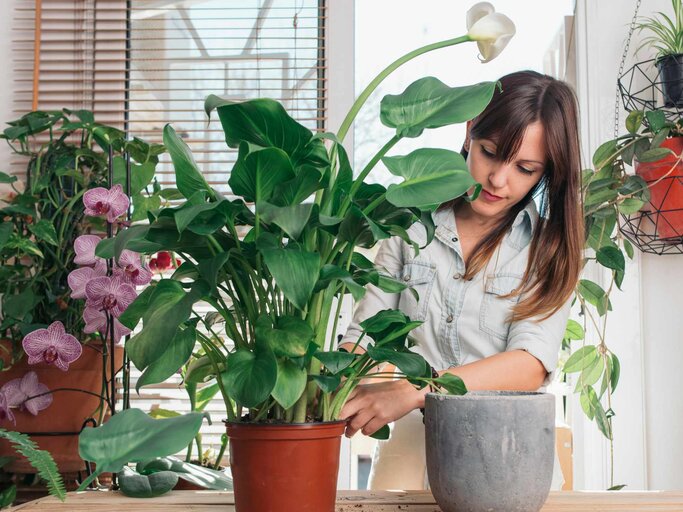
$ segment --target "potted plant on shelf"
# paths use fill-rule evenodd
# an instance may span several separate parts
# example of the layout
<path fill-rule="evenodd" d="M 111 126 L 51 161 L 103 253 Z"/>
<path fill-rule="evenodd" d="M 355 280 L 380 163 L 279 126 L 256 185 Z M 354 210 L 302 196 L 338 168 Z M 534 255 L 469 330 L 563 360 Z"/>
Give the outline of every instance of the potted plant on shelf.
<path fill-rule="evenodd" d="M 658 68 L 663 90 L 664 100 L 667 107 L 678 107 L 683 105 L 683 0 L 672 0 L 672 7 L 674 13 L 673 20 L 662 12 L 658 12 L 657 16 L 640 18 L 640 22 L 637 26 L 640 32 L 645 31 L 651 34 L 645 37 L 638 50 L 646 46 L 654 48 L 657 52 L 655 64 Z"/>
<path fill-rule="evenodd" d="M 102 394 L 105 347 L 97 341 L 92 315 L 84 321 L 85 303 L 73 298 L 68 279 L 80 257 L 78 239 L 98 236 L 90 233 L 104 232 L 104 222 L 88 218 L 83 196 L 106 184 L 109 178 L 109 150 L 113 155 L 114 180 L 119 188 L 126 180 L 125 152 L 132 156 L 130 192 L 138 207 L 135 214 L 145 217 L 147 209 L 160 205 L 160 189 L 153 179 L 158 156 L 164 150 L 162 145 L 150 145 L 138 139 L 127 141 L 122 131 L 95 122 L 89 111 L 31 112 L 12 122 L 1 136 L 17 154 L 28 159 L 25 185 L 20 187 L 16 177 L 0 173 L 0 180 L 13 191 L 0 210 L 0 291 L 1 295 L 0 332 L 2 338 L 0 389 L 13 392 L 8 407 L 13 410 L 13 424 L 5 414 L 1 425 L 20 431 L 40 434 L 63 433 L 57 436 L 36 435 L 36 443 L 54 455 L 61 472 L 75 472 L 84 468 L 78 453 L 77 435 L 86 419 L 95 416 L 100 421 L 105 411 L 98 396 Z M 31 472 L 27 460 L 19 458 L 9 463 L 3 469 L 13 472 Z M 38 390 L 54 392 L 31 400 L 27 399 Z M 122 350 L 117 348 L 116 369 L 121 367 Z M 34 416 L 41 408 L 50 406 L 49 410 L 41 413 L 39 422 Z M 14 394 L 17 381 L 21 389 L 32 393 Z M 53 393 L 58 389 L 71 391 Z M 10 450 L 5 442 L 2 449 Z"/>
<path fill-rule="evenodd" d="M 416 81 L 401 94 L 383 98 L 381 121 L 397 131 L 355 178 L 342 141 L 364 101 L 382 80 L 403 63 L 428 51 L 468 41 L 477 41 L 484 61 L 497 56 L 511 36 L 511 21 L 496 13 L 477 25 L 465 36 L 423 47 L 400 58 L 379 74 L 356 100 L 337 134 L 313 133 L 290 117 L 279 103 L 265 98 L 236 103 L 210 95 L 205 102 L 206 113 L 217 112 L 229 146 L 240 149 L 228 182 L 237 199 L 229 200 L 207 185 L 188 148 L 170 125 L 164 128 L 164 142 L 174 163 L 177 187 L 185 199 L 182 204 L 151 214 L 149 226 L 134 226 L 112 244 L 97 246 L 100 256 L 114 255 L 132 243 L 146 241 L 179 255 L 183 262 L 170 279 L 163 279 L 143 292 L 119 320 L 131 330 L 142 320 L 142 329 L 125 345 L 128 355 L 150 385 L 169 377 L 185 363 L 197 341 L 204 352 L 184 376 L 187 382 L 215 382 L 226 406 L 231 466 L 238 510 L 309 510 L 319 512 L 334 509 L 340 440 L 345 424 L 337 418 L 347 397 L 360 380 L 386 361 L 396 365 L 417 387 L 429 384 L 461 394 L 463 382 L 452 374 L 434 379 L 423 357 L 410 351 L 409 332 L 419 324 L 398 311 L 383 311 L 363 323 L 364 335 L 374 340 L 363 355 L 336 350 L 336 320 L 340 301 L 345 293 L 360 299 L 368 282 L 390 293 L 405 289 L 406 285 L 377 269 L 354 248 L 369 247 L 390 236 L 399 236 L 419 248 L 406 231 L 415 222 L 422 222 L 429 242 L 434 230 L 430 212 L 438 204 L 481 187 L 472 180 L 461 154 L 441 149 L 422 149 L 402 157 L 393 157 L 389 169 L 404 181 L 387 187 L 364 181 L 375 165 L 403 138 L 419 136 L 424 130 L 467 121 L 482 112 L 493 94 L 496 83 L 450 88 L 432 76 Z M 200 302 L 213 305 L 214 311 L 203 315 L 193 308 Z"/>

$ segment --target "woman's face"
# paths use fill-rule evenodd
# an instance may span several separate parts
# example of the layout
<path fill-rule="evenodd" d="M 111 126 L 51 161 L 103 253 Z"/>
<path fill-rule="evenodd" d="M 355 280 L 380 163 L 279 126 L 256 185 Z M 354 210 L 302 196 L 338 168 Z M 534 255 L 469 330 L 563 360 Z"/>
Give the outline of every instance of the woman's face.
<path fill-rule="evenodd" d="M 544 131 L 540 122 L 534 122 L 527 127 L 517 153 L 511 162 L 503 162 L 498 159 L 496 142 L 489 139 L 472 139 L 470 143 L 467 162 L 470 172 L 475 180 L 481 184 L 483 188 L 481 193 L 477 199 L 469 204 L 475 214 L 486 219 L 495 219 L 503 215 L 513 206 L 524 198 L 529 192 L 542 178 L 546 164 L 545 153 Z"/>

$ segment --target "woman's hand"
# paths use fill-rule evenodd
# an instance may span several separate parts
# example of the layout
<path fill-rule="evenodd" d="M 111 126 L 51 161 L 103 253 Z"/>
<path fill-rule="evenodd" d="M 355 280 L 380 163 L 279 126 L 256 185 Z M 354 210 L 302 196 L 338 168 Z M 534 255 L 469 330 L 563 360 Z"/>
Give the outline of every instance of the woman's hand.
<path fill-rule="evenodd" d="M 371 435 L 385 425 L 404 416 L 414 409 L 423 407 L 424 401 L 428 388 L 419 390 L 405 379 L 357 386 L 352 392 L 340 413 L 340 419 L 348 419 L 345 435 L 350 438 L 360 429 L 364 435 Z"/>

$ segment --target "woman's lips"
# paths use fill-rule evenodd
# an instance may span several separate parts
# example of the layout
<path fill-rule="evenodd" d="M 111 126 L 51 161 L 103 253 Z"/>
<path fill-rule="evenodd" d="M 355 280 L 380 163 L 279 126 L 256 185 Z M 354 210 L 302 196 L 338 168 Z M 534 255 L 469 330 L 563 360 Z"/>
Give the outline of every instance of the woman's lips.
<path fill-rule="evenodd" d="M 484 189 L 482 189 L 481 195 L 486 201 L 491 202 L 496 202 L 502 200 L 503 198 L 490 193 Z"/>

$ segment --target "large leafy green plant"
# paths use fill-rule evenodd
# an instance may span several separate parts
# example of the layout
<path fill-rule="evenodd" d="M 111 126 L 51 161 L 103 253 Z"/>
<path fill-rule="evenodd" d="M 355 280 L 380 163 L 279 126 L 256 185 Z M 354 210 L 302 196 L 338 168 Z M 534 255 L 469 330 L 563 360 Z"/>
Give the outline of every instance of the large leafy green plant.
<path fill-rule="evenodd" d="M 470 35 L 421 48 L 394 62 L 376 78 L 353 105 L 338 134 L 316 133 L 295 121 L 278 102 L 266 98 L 236 103 L 210 95 L 204 104 L 208 116 L 215 112 L 220 120 L 228 146 L 239 150 L 228 183 L 237 199 L 228 199 L 207 184 L 189 149 L 170 125 L 164 128 L 164 142 L 174 163 L 177 187 L 185 200 L 179 205 L 150 215 L 150 225 L 132 227 L 113 244 L 99 244 L 98 253 L 103 256 L 116 254 L 128 245 L 175 252 L 184 260 L 173 276 L 148 288 L 119 320 L 133 329 L 142 319 L 142 329 L 125 346 L 132 362 L 144 372 L 137 386 L 164 381 L 188 360 L 198 341 L 202 352 L 191 363 L 184 380 L 191 383 L 213 382 L 221 392 L 229 420 L 300 422 L 334 420 L 357 382 L 386 362 L 394 364 L 418 387 L 429 383 L 461 394 L 465 390 L 461 380 L 451 375 L 433 379 L 424 358 L 410 351 L 409 332 L 419 324 L 398 311 L 383 311 L 362 323 L 364 335 L 373 340 L 363 355 L 336 351 L 336 321 L 344 294 L 361 299 L 369 282 L 387 292 L 401 292 L 407 286 L 374 265 L 355 248 L 367 248 L 391 236 L 399 236 L 419 251 L 419 247 L 406 231 L 416 222 L 422 222 L 429 242 L 435 232 L 430 213 L 439 204 L 481 187 L 471 178 L 462 155 L 445 149 L 422 149 L 405 156 L 384 157 L 401 139 L 418 137 L 427 129 L 465 122 L 479 114 L 491 99 L 496 83 L 451 88 L 431 76 L 414 82 L 402 94 L 386 96 L 381 103 L 381 121 L 396 132 L 355 177 L 342 141 L 361 105 L 383 78 L 409 59 L 433 49 L 487 37 L 492 41 L 502 34 Z M 364 181 L 382 158 L 390 171 L 403 181 L 388 187 Z M 481 52 L 496 56 L 511 36 L 510 24 L 500 24 L 501 14 L 491 21 L 508 35 L 492 53 L 480 43 Z M 194 307 L 201 302 L 209 303 L 216 310 L 203 316 Z M 243 407 L 250 412 L 242 419 Z"/>
<path fill-rule="evenodd" d="M 603 268 L 610 277 L 606 288 L 589 279 L 581 279 L 576 290 L 576 298 L 579 303 L 582 323 L 569 319 L 563 346 L 568 351 L 572 341 L 583 341 L 582 346 L 573 352 L 563 366 L 563 372 L 577 374 L 575 392 L 579 394 L 582 408 L 587 417 L 595 422 L 605 437 L 613 442 L 612 418 L 615 414 L 611 399 L 620 378 L 620 363 L 616 353 L 607 345 L 606 331 L 608 312 L 612 310 L 610 296 L 615 288 L 621 289 L 625 274 L 627 258 L 633 259 L 635 249 L 621 231 L 622 216 L 636 213 L 647 204 L 650 198 L 650 187 L 640 176 L 628 173 L 628 168 L 636 160 L 640 162 L 655 162 L 673 153 L 670 149 L 660 146 L 668 136 L 682 134 L 681 124 L 668 122 L 662 111 L 632 111 L 626 120 L 627 133 L 600 145 L 593 157 L 593 169 L 583 170 L 583 199 L 586 230 L 586 262 L 591 261 Z M 592 344 L 585 339 L 588 325 L 596 341 Z M 680 164 L 681 156 L 675 155 L 669 174 Z"/>
<path fill-rule="evenodd" d="M 83 334 L 83 301 L 71 299 L 67 276 L 74 268 L 74 239 L 89 232 L 104 232 L 104 224 L 98 224 L 84 216 L 83 195 L 87 190 L 108 185 L 108 152 L 111 147 L 114 157 L 114 183 L 126 186 L 126 153 L 131 155 L 131 175 L 130 192 L 135 208 L 134 218 L 145 218 L 149 209 L 159 208 L 161 204 L 161 191 L 154 178 L 158 155 L 164 151 L 163 145 L 147 143 L 139 139 L 128 140 L 121 130 L 95 122 L 92 112 L 65 110 L 52 112 L 34 111 L 10 123 L 1 135 L 16 153 L 28 160 L 24 188 L 17 187 L 17 177 L 0 172 L 0 181 L 15 190 L 13 196 L 0 210 L 0 283 L 1 305 L 0 336 L 13 340 L 12 361 L 21 356 L 21 339 L 28 333 L 57 321 L 62 322 L 67 331 L 83 341 L 89 337 Z"/>

